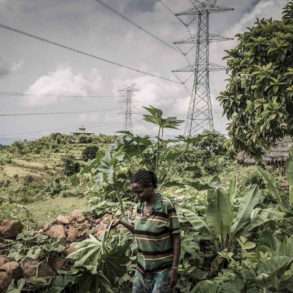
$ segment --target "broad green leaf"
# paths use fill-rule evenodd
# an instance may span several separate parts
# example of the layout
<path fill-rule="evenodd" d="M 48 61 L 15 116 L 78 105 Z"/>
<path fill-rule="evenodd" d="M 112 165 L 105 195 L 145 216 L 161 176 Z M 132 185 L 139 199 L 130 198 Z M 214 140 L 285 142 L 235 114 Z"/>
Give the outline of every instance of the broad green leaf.
<path fill-rule="evenodd" d="M 210 228 L 215 232 L 217 237 L 222 243 L 226 240 L 231 228 L 232 223 L 233 219 L 233 211 L 232 206 L 229 195 L 220 189 L 211 190 L 208 191 L 207 221 Z"/>
<path fill-rule="evenodd" d="M 256 186 L 247 191 L 246 193 L 241 200 L 241 202 L 235 221 L 234 221 L 232 226 L 231 231 L 234 235 L 237 235 L 250 221 L 251 214 L 253 210 L 259 202 L 260 200 L 260 194 L 257 187 Z"/>

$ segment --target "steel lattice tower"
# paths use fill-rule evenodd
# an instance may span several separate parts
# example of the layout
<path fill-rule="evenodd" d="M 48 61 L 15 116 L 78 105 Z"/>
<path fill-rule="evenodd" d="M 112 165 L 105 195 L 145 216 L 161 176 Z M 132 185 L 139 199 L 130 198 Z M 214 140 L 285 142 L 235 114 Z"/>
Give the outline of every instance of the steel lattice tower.
<path fill-rule="evenodd" d="M 135 88 L 135 85 L 131 85 L 119 91 L 122 93 L 125 98 L 125 114 L 124 129 L 127 130 L 132 130 L 133 126 L 132 119 L 132 100 L 134 92 L 138 91 L 139 90 Z"/>
<path fill-rule="evenodd" d="M 192 136 L 203 130 L 214 130 L 214 126 L 213 113 L 210 92 L 210 72 L 215 71 L 224 70 L 224 67 L 213 64 L 210 63 L 209 49 L 211 41 L 217 41 L 230 40 L 227 38 L 210 34 L 210 14 L 215 13 L 230 11 L 234 9 L 216 6 L 214 3 L 192 0 L 193 7 L 186 11 L 174 15 L 187 27 L 190 34 L 190 38 L 180 41 L 174 42 L 175 45 L 188 44 L 192 45 L 195 49 L 194 61 L 190 62 L 187 58 L 189 64 L 187 67 L 173 71 L 174 73 L 183 72 L 189 72 L 193 73 L 193 81 L 192 92 L 187 113 L 187 117 L 185 127 L 185 136 Z M 196 34 L 191 33 L 191 29 L 196 29 Z M 181 51 L 185 57 L 189 53 L 185 53 L 181 49 Z M 184 21 L 184 17 L 188 19 L 188 21 Z"/>

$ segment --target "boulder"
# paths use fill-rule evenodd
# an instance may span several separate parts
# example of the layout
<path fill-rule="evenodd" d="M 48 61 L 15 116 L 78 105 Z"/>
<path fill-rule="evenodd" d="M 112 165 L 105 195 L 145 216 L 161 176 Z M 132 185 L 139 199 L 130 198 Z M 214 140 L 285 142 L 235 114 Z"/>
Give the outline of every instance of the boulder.
<path fill-rule="evenodd" d="M 17 262 L 13 261 L 9 262 L 8 262 L 1 266 L 0 268 L 1 272 L 2 270 L 6 272 L 10 275 L 11 275 L 13 279 L 17 279 L 21 277 L 22 275 L 22 270 L 20 266 Z"/>
<path fill-rule="evenodd" d="M 6 292 L 6 291 L 9 286 L 12 279 L 12 276 L 8 274 L 8 273 L 4 271 L 0 271 L 0 292 Z"/>
<path fill-rule="evenodd" d="M 82 222 L 86 219 L 85 218 L 81 210 L 74 210 L 71 214 L 71 219 L 76 221 L 78 222 Z"/>
<path fill-rule="evenodd" d="M 64 226 L 60 224 L 55 224 L 57 225 L 53 225 L 46 231 L 45 232 L 46 235 L 52 238 L 61 239 L 65 239 L 66 237 Z"/>
<path fill-rule="evenodd" d="M 78 248 L 76 243 L 72 243 L 65 249 L 65 253 L 67 256 L 76 251 Z"/>
<path fill-rule="evenodd" d="M 67 236 L 67 240 L 71 242 L 73 242 L 77 240 L 80 236 L 80 234 L 78 229 L 72 226 L 68 226 L 70 227 L 66 230 Z"/>
<path fill-rule="evenodd" d="M 56 222 L 60 224 L 67 225 L 70 223 L 70 218 L 68 216 L 60 215 L 59 215 L 56 220 Z"/>
<path fill-rule="evenodd" d="M 103 223 L 100 223 L 96 229 L 96 237 L 98 237 L 98 238 L 102 236 L 107 230 L 108 229 L 108 225 L 107 224 L 102 222 Z"/>
<path fill-rule="evenodd" d="M 8 257 L 6 256 L 4 256 L 0 255 L 0 267 L 6 263 L 10 261 Z"/>
<path fill-rule="evenodd" d="M 54 269 L 56 271 L 61 270 L 63 269 L 64 271 L 67 267 L 67 265 L 68 261 L 64 258 L 60 256 L 54 256 L 49 258 L 49 263 L 50 267 Z"/>
<path fill-rule="evenodd" d="M 4 238 L 11 239 L 15 239 L 19 233 L 21 233 L 23 229 L 23 225 L 19 221 L 9 220 L 4 220 L 0 225 L 0 236 Z"/>
<path fill-rule="evenodd" d="M 54 276 L 56 274 L 55 273 L 51 267 L 45 262 L 40 262 L 36 260 L 26 259 L 28 260 L 23 261 L 22 266 L 23 274 L 25 278 L 40 277 L 49 278 Z"/>

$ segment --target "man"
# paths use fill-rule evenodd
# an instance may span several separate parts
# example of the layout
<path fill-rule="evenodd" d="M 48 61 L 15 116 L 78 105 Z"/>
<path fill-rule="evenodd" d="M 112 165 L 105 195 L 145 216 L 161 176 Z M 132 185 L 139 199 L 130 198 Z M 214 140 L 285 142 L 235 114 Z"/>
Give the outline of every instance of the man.
<path fill-rule="evenodd" d="M 152 172 L 144 170 L 140 170 L 135 174 L 131 180 L 131 189 L 138 198 L 137 213 L 134 226 L 126 222 L 120 220 L 114 225 L 121 224 L 131 231 L 134 235 L 137 243 L 137 268 L 134 279 L 132 293 L 168 293 L 173 291 L 177 281 L 177 274 L 180 255 L 180 229 L 176 211 L 170 200 L 155 192 L 157 185 L 157 180 L 156 175 Z"/>

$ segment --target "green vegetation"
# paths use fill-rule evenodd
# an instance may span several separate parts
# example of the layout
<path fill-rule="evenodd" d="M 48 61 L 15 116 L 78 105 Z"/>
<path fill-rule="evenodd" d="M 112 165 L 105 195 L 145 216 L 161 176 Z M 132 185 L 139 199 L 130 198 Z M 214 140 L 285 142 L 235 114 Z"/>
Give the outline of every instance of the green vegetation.
<path fill-rule="evenodd" d="M 289 157 L 286 176 L 263 164 L 249 167 L 240 166 L 235 160 L 238 150 L 243 150 L 258 157 L 271 143 L 285 135 L 292 135 L 292 51 L 292 1 L 288 2 L 282 21 L 260 20 L 244 34 L 239 35 L 240 44 L 233 50 L 229 51 L 228 62 L 230 73 L 229 83 L 220 100 L 230 121 L 230 131 L 231 139 L 214 132 L 206 132 L 191 138 L 180 137 L 170 140 L 164 139 L 164 132 L 176 128 L 182 122 L 174 117 L 164 117 L 161 110 L 151 106 L 146 108 L 145 121 L 158 126 L 158 133 L 155 140 L 146 135 L 142 137 L 126 131 L 114 137 L 87 135 L 68 136 L 57 133 L 33 142 L 18 142 L 0 149 L 0 220 L 9 219 L 20 220 L 22 224 L 6 221 L 0 228 L 0 261 L 16 261 L 8 267 L 15 267 L 8 272 L 0 265 L 1 286 L 9 285 L 8 292 L 88 293 L 105 292 L 123 293 L 130 292 L 131 282 L 135 266 L 136 247 L 130 234 L 122 228 L 111 231 L 111 226 L 115 217 L 122 216 L 131 222 L 135 216 L 134 206 L 136 201 L 129 189 L 129 179 L 136 170 L 142 168 L 156 170 L 160 184 L 159 191 L 169 197 L 175 202 L 182 230 L 182 247 L 177 288 L 180 293 L 286 293 L 293 292 L 293 149 Z M 4 237 L 4 225 L 14 227 L 17 231 L 17 237 Z M 77 207 L 85 209 L 83 214 L 79 211 L 71 212 Z"/>
<path fill-rule="evenodd" d="M 227 60 L 229 72 L 228 84 L 225 91 L 220 95 L 219 100 L 229 121 L 229 132 L 232 138 L 234 147 L 238 150 L 243 150 L 255 156 L 261 155 L 265 149 L 272 145 L 273 143 L 287 135 L 292 137 L 293 133 L 293 66 L 292 68 L 293 60 L 293 5 L 291 0 L 283 11 L 284 18 L 281 20 L 275 20 L 267 19 L 258 20 L 255 25 L 242 34 L 237 35 L 239 42 L 236 48 L 228 51 Z"/>
<path fill-rule="evenodd" d="M 133 209 L 135 200 L 129 191 L 129 178 L 137 168 L 150 168 L 155 166 L 161 183 L 159 191 L 169 196 L 176 202 L 182 229 L 182 250 L 178 288 L 182 292 L 291 292 L 293 277 L 291 265 L 293 261 L 291 249 L 292 218 L 291 205 L 292 201 L 288 190 L 280 189 L 279 182 L 284 179 L 277 174 L 259 167 L 241 167 L 234 162 L 229 140 L 220 134 L 205 132 L 191 139 L 178 138 L 171 141 L 160 138 L 159 143 L 160 160 L 155 154 L 158 149 L 158 140 L 136 136 L 129 132 L 124 132 L 115 138 L 110 146 L 100 144 L 94 159 L 83 162 L 81 150 L 79 158 L 74 157 L 80 164 L 80 171 L 70 176 L 62 176 L 64 168 L 61 160 L 57 163 L 61 177 L 51 181 L 51 188 L 44 191 L 47 198 L 41 195 L 28 204 L 6 201 L 1 204 L 1 208 L 10 211 L 4 216 L 22 220 L 27 232 L 19 234 L 17 241 L 3 241 L 2 245 L 12 245 L 8 251 L 10 257 L 17 261 L 31 262 L 35 259 L 44 265 L 51 263 L 46 261 L 56 255 L 66 261 L 67 267 L 48 275 L 19 280 L 11 283 L 10 290 L 33 290 L 39 292 L 129 292 L 135 263 L 135 246 L 131 245 L 133 237 L 124 230 L 109 230 L 111 223 L 107 224 L 96 236 L 90 236 L 77 243 L 76 250 L 65 258 L 68 243 L 42 234 L 30 234 L 32 227 L 53 222 L 59 214 L 69 213 L 76 207 L 84 207 L 86 212 L 90 217 L 87 222 L 99 221 L 108 215 L 123 215 L 130 220 L 133 219 Z M 288 171 L 288 183 L 292 183 L 291 160 Z M 22 184 L 32 184 L 32 177 L 26 177 Z M 73 194 L 83 197 L 64 197 L 71 189 Z M 41 168 L 40 162 L 34 162 L 35 173 Z M 12 205 L 23 205 L 13 213 Z M 23 169 L 28 167 L 27 161 L 21 161 Z M 71 145 L 72 153 L 76 152 Z M 111 284 L 119 284 L 119 288 Z"/>

